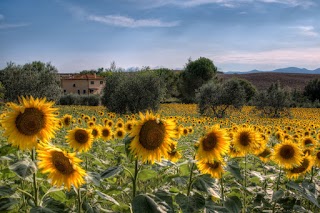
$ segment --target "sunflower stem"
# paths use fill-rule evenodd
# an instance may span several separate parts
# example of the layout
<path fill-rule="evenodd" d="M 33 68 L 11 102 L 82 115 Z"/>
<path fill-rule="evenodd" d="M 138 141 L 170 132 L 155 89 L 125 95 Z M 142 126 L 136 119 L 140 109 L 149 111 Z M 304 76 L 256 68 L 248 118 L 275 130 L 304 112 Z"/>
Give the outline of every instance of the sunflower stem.
<path fill-rule="evenodd" d="M 135 162 L 135 168 L 134 175 L 132 181 L 133 179 L 133 194 L 132 198 L 133 200 L 136 195 L 137 178 L 138 176 L 138 159 L 136 159 Z"/>
<path fill-rule="evenodd" d="M 221 193 L 222 207 L 224 204 L 224 185 L 223 176 L 221 172 L 220 185 L 221 183 Z"/>
<path fill-rule="evenodd" d="M 310 183 L 314 182 L 313 181 L 314 174 L 315 172 L 314 171 L 314 167 L 312 167 L 311 170 L 311 174 Z"/>
<path fill-rule="evenodd" d="M 279 185 L 281 176 L 281 171 L 282 171 L 280 166 L 280 169 L 277 181 L 276 187 L 276 191 L 280 190 L 279 189 Z M 272 212 L 274 213 L 275 211 L 276 204 L 276 200 L 275 199 L 273 206 Z"/>
<path fill-rule="evenodd" d="M 33 175 L 33 182 L 34 198 L 35 206 L 38 206 L 38 189 L 36 177 L 36 172 L 34 172 Z M 32 155 L 32 160 L 35 164 L 36 162 L 35 163 L 36 158 L 36 152 L 35 147 L 33 147 L 31 155 Z"/>
<path fill-rule="evenodd" d="M 77 202 L 78 205 L 78 209 L 77 207 L 78 213 L 81 213 L 81 205 L 82 201 L 81 196 L 80 186 L 77 190 L 77 197 L 78 203 Z"/>
<path fill-rule="evenodd" d="M 193 171 L 195 163 L 192 163 L 191 169 L 190 170 L 189 183 L 188 182 L 187 196 L 191 195 L 190 194 L 192 183 L 193 183 L 192 178 Z"/>
<path fill-rule="evenodd" d="M 245 155 L 244 170 L 244 190 L 243 205 L 244 207 L 243 212 L 246 212 L 246 198 L 247 178 L 246 172 L 247 168 L 247 154 Z"/>

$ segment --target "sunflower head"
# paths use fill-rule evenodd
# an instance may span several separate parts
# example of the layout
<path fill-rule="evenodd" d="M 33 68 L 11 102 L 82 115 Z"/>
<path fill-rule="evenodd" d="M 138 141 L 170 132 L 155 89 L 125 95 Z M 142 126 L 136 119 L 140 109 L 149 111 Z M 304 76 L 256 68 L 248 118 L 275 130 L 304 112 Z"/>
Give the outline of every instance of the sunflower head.
<path fill-rule="evenodd" d="M 156 116 L 151 113 L 147 112 L 145 116 L 140 112 L 140 121 L 137 121 L 130 135 L 133 139 L 130 144 L 130 149 L 133 155 L 140 159 L 144 162 L 149 162 L 154 163 L 154 161 L 161 161 L 161 157 L 168 158 L 168 152 L 170 149 L 170 144 L 176 144 L 172 139 L 175 135 L 175 123 L 171 120 L 160 120 L 160 118 Z"/>
<path fill-rule="evenodd" d="M 199 161 L 196 163 L 198 168 L 202 174 L 210 174 L 212 178 L 220 179 L 221 178 L 224 171 L 223 166 L 226 164 L 222 161 L 217 161 L 209 162 L 203 161 Z"/>
<path fill-rule="evenodd" d="M 115 138 L 119 139 L 123 139 L 125 136 L 125 130 L 122 128 L 117 128 L 114 133 L 115 137 Z"/>
<path fill-rule="evenodd" d="M 196 159 L 198 160 L 202 160 L 210 162 L 215 161 L 221 161 L 223 155 L 227 154 L 230 145 L 229 143 L 229 139 L 225 130 L 221 129 L 216 126 L 215 126 L 203 137 L 200 140 L 199 147 L 197 150 Z"/>
<path fill-rule="evenodd" d="M 259 133 L 255 132 L 253 129 L 249 128 L 239 128 L 237 132 L 234 134 L 233 138 L 233 142 L 235 149 L 240 150 L 246 153 L 254 153 L 256 150 L 261 148 L 261 139 Z"/>
<path fill-rule="evenodd" d="M 63 185 L 70 191 L 71 185 L 78 188 L 85 182 L 83 177 L 87 174 L 78 164 L 81 160 L 75 157 L 75 153 L 67 153 L 58 148 L 53 147 L 52 145 L 46 144 L 41 144 L 37 150 L 38 156 L 38 166 L 42 173 L 49 173 L 49 179 L 51 179 L 51 184 L 59 187 Z"/>
<path fill-rule="evenodd" d="M 304 156 L 300 166 L 295 167 L 286 171 L 286 174 L 289 179 L 296 179 L 305 174 L 311 170 L 314 163 L 314 162 L 311 156 Z"/>
<path fill-rule="evenodd" d="M 284 168 L 287 169 L 291 169 L 300 165 L 302 161 L 303 152 L 301 148 L 296 144 L 290 141 L 285 141 L 279 144 L 278 144 L 274 147 L 274 151 L 271 157 L 273 161 L 275 161 L 279 166 Z"/>
<path fill-rule="evenodd" d="M 26 149 L 30 149 L 37 145 L 37 140 L 41 140 L 45 142 L 54 137 L 55 131 L 58 129 L 57 120 L 55 113 L 57 109 L 56 108 L 52 108 L 53 102 L 47 102 L 45 98 L 41 99 L 30 97 L 25 98 L 23 97 L 19 100 L 21 105 L 13 104 L 14 103 L 9 104 L 9 109 L 10 111 L 6 113 L 2 120 L 2 125 L 4 129 L 4 136 L 7 136 L 9 142 L 23 150 Z"/>
<path fill-rule="evenodd" d="M 168 152 L 168 160 L 170 160 L 172 162 L 176 162 L 181 158 L 181 154 L 176 150 L 176 145 L 172 143 L 171 145 L 170 143 L 170 150 Z"/>
<path fill-rule="evenodd" d="M 68 114 L 65 114 L 62 119 L 62 122 L 65 127 L 69 127 L 72 123 L 72 115 Z"/>
<path fill-rule="evenodd" d="M 92 145 L 93 139 L 93 135 L 91 134 L 91 130 L 80 128 L 76 128 L 74 129 L 69 131 L 67 136 L 66 137 L 67 141 L 72 148 L 78 151 L 86 151 L 90 149 Z"/>
<path fill-rule="evenodd" d="M 113 133 L 110 127 L 109 126 L 105 126 L 101 128 L 101 138 L 105 141 L 106 141 L 110 140 L 113 134 Z"/>

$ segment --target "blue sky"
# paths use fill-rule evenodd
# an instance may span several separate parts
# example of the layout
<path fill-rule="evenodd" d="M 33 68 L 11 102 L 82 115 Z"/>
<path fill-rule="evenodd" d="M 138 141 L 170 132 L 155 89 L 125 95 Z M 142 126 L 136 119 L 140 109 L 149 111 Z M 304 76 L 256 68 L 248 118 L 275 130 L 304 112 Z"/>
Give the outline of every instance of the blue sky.
<path fill-rule="evenodd" d="M 115 61 L 117 66 L 123 68 L 148 66 L 152 67 L 183 68 L 189 57 L 194 60 L 202 56 L 210 58 L 221 71 L 246 71 L 254 69 L 265 70 L 271 70 L 284 67 L 293 66 L 315 69 L 320 67 L 320 0 L 90 0 L 0 0 L 0 69 L 5 67 L 10 60 L 18 65 L 37 60 L 50 63 L 58 68 L 59 72 L 76 72 L 86 69 L 96 69 L 100 67 L 109 67 L 111 62 Z"/>

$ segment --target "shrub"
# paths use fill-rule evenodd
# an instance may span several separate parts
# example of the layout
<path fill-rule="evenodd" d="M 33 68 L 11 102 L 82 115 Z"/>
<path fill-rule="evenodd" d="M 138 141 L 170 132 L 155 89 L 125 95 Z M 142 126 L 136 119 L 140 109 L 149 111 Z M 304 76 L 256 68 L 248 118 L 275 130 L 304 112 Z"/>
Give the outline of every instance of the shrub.
<path fill-rule="evenodd" d="M 62 105 L 80 105 L 81 101 L 81 99 L 79 95 L 77 94 L 66 94 L 68 95 L 64 95 L 60 97 L 59 104 Z"/>

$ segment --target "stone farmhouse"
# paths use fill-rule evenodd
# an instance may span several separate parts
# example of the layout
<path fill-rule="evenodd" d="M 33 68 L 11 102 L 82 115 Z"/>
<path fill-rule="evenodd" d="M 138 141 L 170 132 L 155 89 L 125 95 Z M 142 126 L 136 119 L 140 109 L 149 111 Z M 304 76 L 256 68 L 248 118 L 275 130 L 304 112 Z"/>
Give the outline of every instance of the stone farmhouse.
<path fill-rule="evenodd" d="M 82 95 L 97 94 L 101 94 L 105 85 L 105 79 L 102 77 L 98 76 L 95 74 L 80 74 L 62 73 L 64 74 L 60 74 L 60 76 L 61 86 L 63 90 L 63 94 L 77 94 Z"/>

